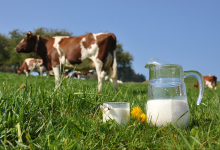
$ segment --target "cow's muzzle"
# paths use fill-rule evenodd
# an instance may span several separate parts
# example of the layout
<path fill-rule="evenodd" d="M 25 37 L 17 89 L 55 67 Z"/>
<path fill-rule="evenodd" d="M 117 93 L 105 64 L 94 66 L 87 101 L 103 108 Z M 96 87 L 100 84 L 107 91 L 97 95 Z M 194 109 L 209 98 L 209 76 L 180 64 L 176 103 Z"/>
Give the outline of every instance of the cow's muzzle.
<path fill-rule="evenodd" d="M 22 50 L 16 47 L 15 50 L 17 53 L 20 53 L 21 51 Z"/>

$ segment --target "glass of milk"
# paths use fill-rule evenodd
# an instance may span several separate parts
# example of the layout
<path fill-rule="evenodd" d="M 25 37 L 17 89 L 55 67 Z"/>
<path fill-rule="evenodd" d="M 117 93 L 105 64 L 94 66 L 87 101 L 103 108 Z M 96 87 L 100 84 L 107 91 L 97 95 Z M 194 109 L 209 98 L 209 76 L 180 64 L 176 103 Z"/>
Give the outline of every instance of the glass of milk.
<path fill-rule="evenodd" d="M 184 82 L 184 78 L 189 76 L 193 76 L 198 80 L 200 88 L 199 96 L 197 100 L 197 104 L 198 106 L 201 102 L 204 90 L 204 83 L 202 75 L 196 71 L 183 71 L 182 66 L 174 64 L 169 64 L 157 59 L 153 58 L 148 61 L 145 67 L 149 69 L 149 75 L 148 96 L 148 100 L 146 104 L 146 112 L 148 119 L 148 123 L 152 125 L 161 126 L 166 126 L 167 124 L 171 124 L 175 125 L 179 127 L 185 127 L 189 124 L 190 118 L 190 112 L 188 103 L 187 99 L 185 83 Z"/>
<path fill-rule="evenodd" d="M 99 107 L 103 110 L 103 122 L 107 122 L 106 121 L 111 119 L 113 120 L 114 119 L 118 124 L 122 124 L 124 125 L 128 123 L 130 119 L 130 103 L 126 102 L 104 102 L 106 103 L 102 103 L 104 104 Z"/>

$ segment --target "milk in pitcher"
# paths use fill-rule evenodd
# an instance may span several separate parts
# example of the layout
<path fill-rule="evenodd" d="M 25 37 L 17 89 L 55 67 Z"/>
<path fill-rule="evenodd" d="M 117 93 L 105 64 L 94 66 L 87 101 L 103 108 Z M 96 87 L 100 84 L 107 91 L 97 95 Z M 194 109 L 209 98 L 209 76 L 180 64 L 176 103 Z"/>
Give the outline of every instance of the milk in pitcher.
<path fill-rule="evenodd" d="M 190 120 L 190 116 L 188 103 L 187 100 L 168 99 L 155 99 L 153 100 L 148 100 L 146 105 L 146 109 L 147 113 L 148 121 L 151 125 L 155 125 L 159 127 L 162 126 L 166 126 L 168 122 L 169 123 L 174 124 L 180 127 L 184 127 L 188 125 Z"/>

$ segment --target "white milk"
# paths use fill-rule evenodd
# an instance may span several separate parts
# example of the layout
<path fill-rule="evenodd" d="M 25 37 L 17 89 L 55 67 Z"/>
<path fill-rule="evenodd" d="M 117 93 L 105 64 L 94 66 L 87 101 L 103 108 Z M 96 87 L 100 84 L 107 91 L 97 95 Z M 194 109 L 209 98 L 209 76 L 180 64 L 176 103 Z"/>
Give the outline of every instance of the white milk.
<path fill-rule="evenodd" d="M 113 109 L 105 111 L 103 111 L 103 122 L 105 122 L 111 118 L 111 119 L 115 119 L 118 124 L 122 124 L 121 123 L 125 124 L 129 122 L 130 118 L 130 109 L 120 108 L 113 108 Z"/>
<path fill-rule="evenodd" d="M 166 126 L 168 122 L 169 123 L 174 123 L 177 121 L 176 125 L 180 127 L 184 127 L 188 125 L 190 120 L 190 116 L 188 102 L 184 100 L 165 99 L 159 99 L 157 100 L 148 100 L 146 106 L 147 115 L 148 119 L 148 123 L 150 123 L 159 127 L 162 126 Z M 182 115 L 187 111 L 188 111 L 183 117 Z M 178 118 L 181 116 L 182 116 L 180 119 Z"/>

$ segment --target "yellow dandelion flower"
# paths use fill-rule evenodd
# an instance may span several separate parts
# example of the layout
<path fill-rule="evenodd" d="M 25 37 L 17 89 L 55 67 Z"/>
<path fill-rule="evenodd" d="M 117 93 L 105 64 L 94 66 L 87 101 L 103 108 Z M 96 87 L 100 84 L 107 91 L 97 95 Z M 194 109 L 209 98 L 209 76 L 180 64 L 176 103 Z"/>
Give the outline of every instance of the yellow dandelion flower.
<path fill-rule="evenodd" d="M 142 121 L 140 122 L 145 123 L 147 122 L 147 116 L 143 113 L 139 116 L 138 121 Z"/>
<path fill-rule="evenodd" d="M 132 112 L 131 110 L 132 117 L 136 118 L 140 118 L 139 117 L 142 113 L 142 111 L 140 107 L 133 107 Z"/>
<path fill-rule="evenodd" d="M 26 84 L 23 84 L 23 85 L 19 87 L 19 90 L 25 89 L 26 88 Z"/>

